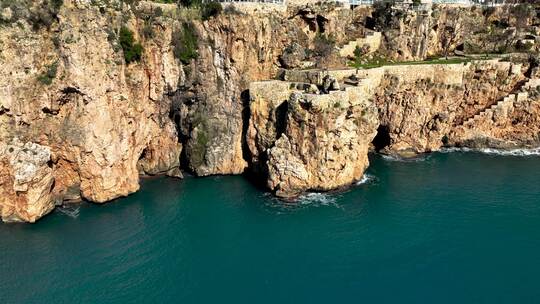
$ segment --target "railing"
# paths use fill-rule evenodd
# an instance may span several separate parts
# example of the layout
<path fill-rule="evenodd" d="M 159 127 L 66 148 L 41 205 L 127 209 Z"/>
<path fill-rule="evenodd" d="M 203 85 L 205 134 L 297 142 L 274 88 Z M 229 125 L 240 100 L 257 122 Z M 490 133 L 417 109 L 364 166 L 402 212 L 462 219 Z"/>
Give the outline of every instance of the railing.
<path fill-rule="evenodd" d="M 349 0 L 349 4 L 352 5 L 356 6 L 357 5 L 373 5 L 374 1 L 375 0 Z"/>
<path fill-rule="evenodd" d="M 432 0 L 432 4 L 451 4 L 474 5 L 493 6 L 504 5 L 506 1 L 502 0 Z M 202 0 L 205 2 L 210 2 L 235 3 L 242 2 L 284 4 L 286 3 L 286 0 Z M 353 6 L 364 5 L 372 5 L 378 2 L 393 2 L 392 0 L 337 0 L 337 2 L 348 3 Z M 411 0 L 398 0 L 394 3 L 399 4 L 412 4 Z M 428 5 L 430 3 L 422 3 L 421 6 Z"/>
<path fill-rule="evenodd" d="M 472 1 L 468 0 L 432 0 L 433 4 L 457 4 L 472 5 L 473 3 Z"/>
<path fill-rule="evenodd" d="M 206 2 L 216 2 L 229 3 L 236 2 L 234 3 L 241 2 L 247 2 L 264 3 L 283 4 L 284 4 L 286 0 L 206 0 Z"/>

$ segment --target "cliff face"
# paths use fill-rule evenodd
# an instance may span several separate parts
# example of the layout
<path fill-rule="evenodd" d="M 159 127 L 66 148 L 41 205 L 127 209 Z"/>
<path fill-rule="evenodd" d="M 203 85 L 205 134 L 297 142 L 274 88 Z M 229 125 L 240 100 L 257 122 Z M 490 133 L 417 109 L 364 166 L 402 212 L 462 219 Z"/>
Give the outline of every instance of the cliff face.
<path fill-rule="evenodd" d="M 55 185 L 50 189 L 43 188 L 43 195 L 54 197 L 55 201 L 86 199 L 95 202 L 103 202 L 132 193 L 139 189 L 139 171 L 136 164 L 143 155 L 140 169 L 150 174 L 178 169 L 178 156 L 181 150 L 175 125 L 168 117 L 170 102 L 167 98 L 167 93 L 177 88 L 180 72 L 170 49 L 171 28 L 166 29 L 150 42 L 145 44 L 144 65 L 139 64 L 125 65 L 121 53 L 115 51 L 117 44 L 113 31 L 115 12 L 101 14 L 99 8 L 82 2 L 66 2 L 57 17 L 58 21 L 49 29 L 42 27 L 37 30 L 24 20 L 18 20 L 10 26 L 0 29 L 0 40 L 3 47 L 0 59 L 0 124 L 1 128 L 0 141 L 5 144 L 14 141 L 40 144 L 51 151 L 51 170 Z M 133 16 L 128 16 L 130 26 L 136 26 Z M 7 190 L 12 186 L 3 182 L 2 187 Z M 24 220 L 42 215 L 38 212 Z"/>
<path fill-rule="evenodd" d="M 383 147 L 385 151 L 392 153 L 412 152 L 417 153 L 436 151 L 453 141 L 461 141 L 455 131 L 462 128 L 463 124 L 478 113 L 503 99 L 509 94 L 518 89 L 525 77 L 526 68 L 519 64 L 513 64 L 506 62 L 492 62 L 488 61 L 459 65 L 451 65 L 434 73 L 448 76 L 454 74 L 454 79 L 443 80 L 426 77 L 426 71 L 416 70 L 418 77 L 408 78 L 398 74 L 390 73 L 383 78 L 378 92 L 375 99 L 380 112 L 381 123 L 389 139 L 388 145 Z M 416 73 L 412 69 L 411 76 Z M 476 128 L 477 122 L 471 127 Z"/>
<path fill-rule="evenodd" d="M 4 146 L 14 141 L 39 144 L 50 149 L 54 187 L 43 191 L 56 202 L 87 200 L 94 202 L 105 202 L 138 190 L 140 174 L 167 174 L 179 177 L 180 158 L 184 160 L 185 168 L 199 175 L 242 173 L 247 166 L 243 151 L 243 139 L 246 123 L 247 90 L 250 82 L 275 77 L 279 67 L 279 57 L 290 41 L 300 41 L 309 46 L 313 29 L 302 30 L 307 21 L 299 16 L 288 19 L 286 12 L 275 11 L 247 15 L 233 10 L 209 21 L 192 18 L 190 10 L 178 10 L 175 5 L 162 5 L 145 2 L 131 7 L 115 1 L 108 3 L 66 0 L 60 8 L 49 7 L 45 2 L 22 1 L 2 4 L 0 39 L 2 49 L 0 59 L 0 141 Z M 143 49 L 140 60 L 126 63 L 121 38 L 123 26 L 130 30 L 134 43 L 140 43 Z M 183 60 L 176 49 L 188 44 L 184 35 L 188 26 L 196 38 L 193 59 Z M 3 190 L 12 191 L 13 185 L 9 183 L 2 183 Z"/>
<path fill-rule="evenodd" d="M 54 183 L 54 179 L 50 165 L 50 160 L 51 154 L 48 148 L 36 144 L 28 143 L 24 144 L 18 141 L 15 141 L 8 145 L 3 145 L 0 149 L 0 165 L 2 169 L 0 177 L 0 215 L 4 221 L 19 221 L 34 222 L 42 216 L 53 210 L 55 204 L 51 192 Z"/>
<path fill-rule="evenodd" d="M 173 97 L 173 109 L 180 126 L 180 135 L 184 143 L 185 161 L 189 169 L 199 176 L 218 174 L 240 174 L 248 167 L 248 156 L 244 152 L 245 133 L 249 118 L 249 86 L 253 82 L 275 78 L 284 64 L 287 51 L 295 46 L 300 49 L 300 54 L 293 54 L 291 60 L 299 66 L 308 60 L 306 53 L 317 53 L 316 41 L 319 37 L 317 33 L 331 33 L 333 43 L 346 43 L 351 33 L 342 30 L 353 24 L 358 17 L 351 10 L 341 9 L 335 10 L 333 5 L 321 7 L 306 7 L 287 11 L 267 9 L 263 10 L 259 7 L 248 14 L 233 10 L 207 22 L 195 23 L 199 39 L 199 57 L 183 69 L 188 72 Z M 324 61 L 325 67 L 343 63 L 341 58 L 328 54 Z M 330 54 L 335 51 L 331 45 Z"/>
<path fill-rule="evenodd" d="M 247 165 L 242 152 L 243 114 L 245 103 L 245 91 L 251 81 L 272 78 L 277 71 L 277 58 L 285 44 L 296 35 L 286 37 L 283 32 L 275 31 L 282 25 L 278 17 L 270 15 L 265 18 L 259 18 L 230 15 L 211 23 L 196 24 L 199 35 L 199 58 L 188 66 L 190 72 L 176 93 L 176 113 L 180 122 L 181 136 L 186 139 L 185 151 L 188 167 L 198 175 L 225 174 L 238 174 L 243 172 Z"/>
<path fill-rule="evenodd" d="M 420 7 L 416 9 L 391 8 L 390 6 L 376 5 L 370 15 L 364 19 L 364 25 L 368 28 L 382 32 L 382 45 L 379 53 L 385 57 L 397 60 L 422 60 L 428 57 L 433 56 L 461 54 L 465 53 L 472 54 L 525 52 L 539 49 L 537 37 L 540 32 L 540 7 L 527 5 L 513 5 L 493 7 L 465 6 L 436 4 L 430 7 Z"/>
<path fill-rule="evenodd" d="M 382 49 L 374 55 L 405 59 L 423 59 L 442 50 L 443 30 L 449 13 L 440 18 L 436 15 L 414 12 L 408 15 L 390 15 L 391 22 L 371 17 L 371 8 L 336 9 L 333 4 L 285 9 L 253 6 L 248 14 L 231 8 L 205 22 L 193 10 L 179 9 L 175 6 L 144 2 L 129 7 L 120 1 L 99 1 L 65 0 L 62 6 L 51 7 L 49 1 L 18 0 L 0 3 L 0 167 L 0 212 L 4 221 L 34 221 L 52 210 L 55 204 L 85 200 L 101 203 L 138 191 L 140 175 L 164 174 L 181 177 L 180 167 L 200 176 L 216 174 L 240 174 L 249 168 L 264 178 L 269 188 L 281 197 L 291 197 L 308 190 L 323 191 L 345 186 L 360 178 L 368 164 L 367 150 L 376 133 L 389 139 L 381 148 L 388 152 L 424 152 L 436 150 L 445 145 L 513 147 L 532 146 L 538 142 L 537 94 L 529 80 L 531 71 L 527 65 L 519 66 L 508 63 L 478 63 L 453 67 L 427 67 L 415 73 L 411 66 L 359 71 L 353 84 L 343 84 L 344 78 L 356 71 L 348 69 L 327 78 L 318 71 L 296 71 L 280 72 L 280 68 L 318 66 L 333 67 L 345 64 L 344 58 L 339 57 L 338 48 L 366 34 L 373 23 L 384 26 Z M 488 16 L 469 11 L 463 16 L 482 16 L 483 20 L 502 20 L 507 15 L 498 11 Z M 452 49 L 463 43 L 463 35 L 451 44 Z M 287 81 L 261 81 L 276 78 L 281 73 Z M 510 18 L 507 23 L 514 26 L 519 20 Z M 140 59 L 136 51 L 139 42 L 141 47 Z M 408 77 L 412 73 L 425 77 Z"/>
<path fill-rule="evenodd" d="M 332 89 L 323 93 L 314 85 L 272 81 L 252 84 L 250 89 L 251 97 L 251 117 L 248 132 L 248 142 L 256 171 L 266 178 L 268 187 L 281 197 L 291 198 L 309 190 L 326 191 L 347 186 L 361 178 L 369 163 L 367 156 L 370 143 L 375 136 L 378 124 L 378 117 L 376 108 L 359 87 L 348 87 L 341 91 L 339 87 L 327 86 Z"/>
<path fill-rule="evenodd" d="M 511 148 L 533 148 L 539 145 L 538 137 L 537 106 L 539 81 L 536 68 L 526 61 L 519 63 L 504 62 L 497 60 L 481 60 L 459 64 L 446 64 L 394 65 L 358 71 L 351 69 L 324 71 L 292 71 L 285 74 L 286 79 L 317 87 L 324 86 L 324 77 L 332 77 L 342 84 L 354 83 L 353 87 L 361 93 L 354 100 L 365 99 L 372 101 L 378 110 L 379 123 L 377 136 L 373 142 L 374 149 L 385 153 L 405 155 L 437 151 L 446 146 L 481 148 L 487 147 L 504 149 Z M 275 121 L 277 115 L 268 110 L 268 104 L 276 108 L 275 101 L 282 101 L 288 93 L 279 84 L 273 83 L 269 87 L 280 88 L 277 94 L 265 92 L 255 86 L 252 119 L 254 132 L 247 135 L 254 142 L 250 146 L 257 163 L 262 151 L 267 151 L 268 139 L 275 135 L 275 128 L 266 129 L 261 126 Z M 274 103 L 259 103 L 261 94 L 274 101 Z M 252 136 L 256 133 L 261 135 L 262 139 Z"/>

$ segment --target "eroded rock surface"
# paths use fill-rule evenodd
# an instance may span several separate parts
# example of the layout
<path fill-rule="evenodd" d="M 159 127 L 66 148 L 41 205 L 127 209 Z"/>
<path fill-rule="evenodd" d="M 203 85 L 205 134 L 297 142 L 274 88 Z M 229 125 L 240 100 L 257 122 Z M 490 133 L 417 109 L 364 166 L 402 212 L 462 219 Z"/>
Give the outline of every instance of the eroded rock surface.
<path fill-rule="evenodd" d="M 103 10 L 86 2 L 64 1 L 57 23 L 49 25 L 55 29 L 35 28 L 24 20 L 19 20 L 17 25 L 0 28 L 0 40 L 3 46 L 0 58 L 0 142 L 7 143 L 15 138 L 49 147 L 52 155 L 50 171 L 55 180 L 52 191 L 58 200 L 77 201 L 83 199 L 100 203 L 133 193 L 139 189 L 139 167 L 145 173 L 167 172 L 178 168 L 181 147 L 179 143 L 175 123 L 168 117 L 170 110 L 169 94 L 175 91 L 182 73 L 172 53 L 171 41 L 172 25 L 161 31 L 156 30 L 154 40 L 145 42 L 145 51 L 142 55 L 144 64 L 133 63 L 126 65 L 118 44 L 118 39 L 113 30 L 118 12 L 109 7 Z M 127 14 L 127 27 L 137 29 L 133 15 Z M 143 151 L 148 151 L 138 167 Z M 144 38 L 135 36 L 139 41 Z"/>
<path fill-rule="evenodd" d="M 253 84 L 250 90 L 252 98 L 251 119 L 248 134 L 248 141 L 256 169 L 267 176 L 267 186 L 280 197 L 291 198 L 307 191 L 326 191 L 347 186 L 360 179 L 368 165 L 368 147 L 376 134 L 378 123 L 378 116 L 376 108 L 366 95 L 362 95 L 359 87 L 348 87 L 343 90 L 334 90 L 326 94 L 313 94 L 302 92 L 300 84 L 288 83 L 263 82 Z M 310 86 L 306 84 L 304 89 L 310 90 Z"/>
<path fill-rule="evenodd" d="M 478 22 L 478 26 L 497 23 L 514 27 L 508 45 L 517 45 L 516 41 L 532 41 L 538 28 L 533 13 L 519 19 L 506 8 L 495 8 L 492 13 L 471 9 L 434 9 L 431 15 L 419 10 L 375 17 L 371 7 L 360 7 L 353 10 L 326 1 L 323 5 L 301 2 L 286 9 L 251 10 L 248 14 L 230 9 L 205 21 L 185 17 L 186 12 L 172 5 L 142 1 L 129 5 L 122 1 L 96 1 L 64 0 L 63 5 L 53 8 L 50 1 L 18 0 L 0 3 L 0 145 L 10 145 L 16 140 L 45 147 L 51 152 L 49 164 L 36 172 L 36 190 L 44 195 L 24 194 L 32 203 L 7 203 L 6 220 L 34 221 L 56 202 L 85 200 L 101 203 L 138 191 L 140 175 L 164 174 L 181 177 L 180 167 L 199 176 L 218 174 L 240 174 L 249 166 L 268 181 L 269 187 L 282 196 L 292 196 L 307 190 L 328 190 L 346 185 L 359 178 L 367 163 L 365 152 L 377 126 L 389 134 L 385 152 L 411 151 L 415 153 L 434 151 L 445 145 L 476 146 L 533 146 L 537 141 L 537 97 L 532 90 L 511 102 L 498 104 L 504 97 L 519 93 L 521 84 L 531 78 L 527 64 L 493 63 L 431 67 L 396 67 L 357 71 L 357 79 L 346 85 L 343 80 L 355 70 L 329 71 L 331 78 L 320 70 L 280 72 L 281 68 L 318 66 L 328 69 L 346 64 L 338 54 L 339 49 L 376 30 L 382 31 L 380 48 L 368 56 L 386 56 L 391 59 L 422 59 L 443 52 L 442 35 L 450 16 L 457 13 L 464 22 Z M 133 32 L 133 42 L 144 47 L 139 60 L 126 61 L 119 38 L 122 26 Z M 7 157 L 1 161 L 6 170 L 2 191 L 14 196 L 15 174 Z M 462 45 L 467 35 L 460 34 L 448 48 L 451 53 Z M 262 80 L 274 79 L 281 74 L 287 80 L 260 84 Z M 373 106 L 378 108 L 380 124 L 376 123 Z M 46 192 L 49 173 L 55 181 Z M 193 33 L 193 45 L 188 45 L 187 32 Z M 185 58 L 187 47 L 192 56 Z M 519 28 L 522 19 L 526 26 Z"/>
<path fill-rule="evenodd" d="M 55 204 L 52 189 L 54 182 L 53 171 L 50 164 L 51 158 L 51 152 L 49 148 L 30 142 L 24 143 L 16 139 L 9 144 L 2 144 L 0 147 L 0 215 L 3 221 L 10 222 L 16 222 L 20 221 L 33 222 L 53 210 Z"/>

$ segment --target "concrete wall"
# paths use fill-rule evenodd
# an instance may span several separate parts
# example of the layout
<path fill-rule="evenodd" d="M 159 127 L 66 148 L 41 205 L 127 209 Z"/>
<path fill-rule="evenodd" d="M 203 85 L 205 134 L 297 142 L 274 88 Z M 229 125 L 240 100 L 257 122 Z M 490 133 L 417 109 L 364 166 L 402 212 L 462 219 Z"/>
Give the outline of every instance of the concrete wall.
<path fill-rule="evenodd" d="M 269 3 L 245 2 L 226 2 L 221 4 L 224 8 L 228 7 L 232 7 L 238 11 L 247 14 L 256 14 L 258 13 L 263 14 L 272 13 L 270 12 L 286 13 L 287 8 L 284 4 Z"/>
<path fill-rule="evenodd" d="M 514 69 L 520 69 L 520 66 L 507 62 L 500 62 L 497 60 L 480 60 L 473 63 L 459 64 L 429 64 L 401 65 L 385 66 L 377 68 L 357 70 L 353 68 L 349 68 L 330 70 L 321 70 L 317 69 L 307 70 L 288 70 L 284 72 L 284 81 L 312 83 L 318 85 L 322 85 L 322 80 L 326 75 L 330 75 L 341 81 L 353 75 L 363 79 L 371 79 L 373 85 L 377 84 L 383 76 L 395 76 L 402 82 L 415 82 L 421 79 L 429 79 L 433 82 L 449 85 L 461 85 L 463 82 L 463 77 L 466 71 L 470 69 L 473 64 L 482 66 L 487 65 L 496 66 L 497 69 L 504 70 L 508 70 L 510 74 Z"/>
<path fill-rule="evenodd" d="M 381 32 L 370 32 L 363 38 L 359 38 L 356 40 L 350 42 L 341 48 L 339 52 L 341 57 L 354 57 L 354 52 L 357 46 L 362 47 L 365 45 L 369 45 L 369 53 L 372 53 L 378 50 L 381 44 L 382 36 Z"/>

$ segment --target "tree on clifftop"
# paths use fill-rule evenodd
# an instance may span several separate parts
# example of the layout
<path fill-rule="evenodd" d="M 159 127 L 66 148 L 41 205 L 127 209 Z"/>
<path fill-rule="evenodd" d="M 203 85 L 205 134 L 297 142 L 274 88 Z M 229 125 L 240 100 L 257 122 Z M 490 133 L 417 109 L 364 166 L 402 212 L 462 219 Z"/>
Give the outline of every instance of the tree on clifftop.
<path fill-rule="evenodd" d="M 443 16 L 440 26 L 440 42 L 445 58 L 448 59 L 448 56 L 453 47 L 457 45 L 467 33 L 470 29 L 466 21 L 462 19 L 460 15 L 458 10 L 449 11 Z"/>

